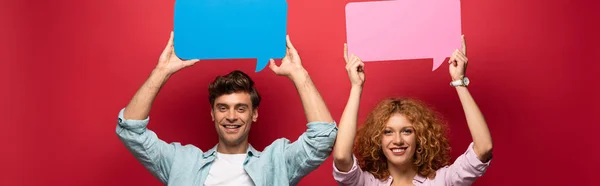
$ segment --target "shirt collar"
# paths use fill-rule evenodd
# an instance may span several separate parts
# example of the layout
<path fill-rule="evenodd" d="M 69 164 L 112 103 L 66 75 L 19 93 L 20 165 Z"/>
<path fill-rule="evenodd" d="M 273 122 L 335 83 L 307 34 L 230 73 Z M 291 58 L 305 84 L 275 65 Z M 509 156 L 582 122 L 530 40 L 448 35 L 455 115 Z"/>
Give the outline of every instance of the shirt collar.
<path fill-rule="evenodd" d="M 412 179 L 417 181 L 419 182 L 422 183 L 428 178 L 422 176 L 419 174 L 418 174 Z"/>
<path fill-rule="evenodd" d="M 418 183 L 423 183 L 425 182 L 427 178 L 422 176 L 418 174 L 412 179 L 415 181 L 420 182 Z M 391 183 L 391 182 L 393 179 L 392 175 L 391 177 L 390 175 L 387 181 L 387 183 Z"/>
<path fill-rule="evenodd" d="M 249 156 L 254 156 L 259 157 L 261 154 L 261 152 L 253 148 L 252 145 L 248 144 L 248 148 L 246 152 L 246 154 L 251 155 Z M 203 153 L 203 157 L 206 158 L 211 157 L 209 156 L 214 156 L 216 152 L 218 145 L 218 144 L 214 146 L 214 147 L 207 151 Z"/>

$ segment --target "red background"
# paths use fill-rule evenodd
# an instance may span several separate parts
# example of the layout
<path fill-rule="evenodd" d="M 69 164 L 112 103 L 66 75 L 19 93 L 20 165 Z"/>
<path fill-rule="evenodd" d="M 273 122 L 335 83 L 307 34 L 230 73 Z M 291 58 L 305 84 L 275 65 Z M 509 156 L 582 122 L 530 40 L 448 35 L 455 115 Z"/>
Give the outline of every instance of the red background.
<path fill-rule="evenodd" d="M 116 117 L 119 110 L 124 107 L 154 67 L 172 28 L 174 1 L 123 1 L 119 0 L 85 1 L 54 0 L 50 1 L 3 1 L 0 7 L 1 38 L 0 97 L 0 139 L 2 143 L 0 185 L 161 185 L 123 146 L 115 134 Z M 533 0 L 529 1 L 497 0 L 482 1 L 462 0 L 462 31 L 466 34 L 470 63 L 468 74 L 472 81 L 471 91 L 486 117 L 494 140 L 494 159 L 487 173 L 474 185 L 591 185 L 600 162 L 597 142 L 600 108 L 598 76 L 600 69 L 599 29 L 595 27 L 599 22 L 598 6 L 589 2 Z M 294 140 L 306 129 L 304 114 L 295 89 L 288 79 L 274 75 L 269 69 L 254 74 L 254 60 L 223 60 L 202 62 L 173 76 L 157 98 L 152 110 L 150 127 L 168 142 L 177 141 L 207 149 L 217 144 L 217 135 L 210 119 L 207 86 L 215 76 L 237 69 L 245 70 L 254 78 L 263 97 L 258 123 L 254 124 L 250 136 L 251 144 L 261 150 L 280 136 Z M 315 83 L 335 118 L 338 122 L 350 89 L 341 53 L 345 37 L 344 7 L 347 2 L 340 0 L 289 0 L 289 33 Z M 431 73 L 431 59 L 367 63 L 367 79 L 360 112 L 361 121 L 378 100 L 388 96 L 408 96 L 423 99 L 444 115 L 451 125 L 451 140 L 454 158 L 464 151 L 471 139 L 457 94 L 448 84 L 450 80 L 447 64 Z M 335 185 L 332 175 L 332 162 L 330 157 L 320 168 L 303 179 L 300 185 Z"/>

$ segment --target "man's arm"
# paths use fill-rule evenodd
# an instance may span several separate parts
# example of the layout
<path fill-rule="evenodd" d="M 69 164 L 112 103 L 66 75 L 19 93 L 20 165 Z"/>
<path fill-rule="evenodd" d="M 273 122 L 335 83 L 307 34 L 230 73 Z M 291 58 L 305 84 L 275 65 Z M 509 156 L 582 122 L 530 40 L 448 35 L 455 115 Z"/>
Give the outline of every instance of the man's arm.
<path fill-rule="evenodd" d="M 169 144 L 158 138 L 156 134 L 147 128 L 149 120 L 149 114 L 151 106 L 154 100 L 161 88 L 172 74 L 185 67 L 193 65 L 198 60 L 186 61 L 180 60 L 175 54 L 173 50 L 173 32 L 167 45 L 160 57 L 158 64 L 149 77 L 134 95 L 128 105 L 119 112 L 116 132 L 119 138 L 127 148 L 143 166 L 147 169 L 164 184 L 167 184 L 171 165 L 176 150 L 180 145 L 177 143 Z"/>
<path fill-rule="evenodd" d="M 285 75 L 294 83 L 300 97 L 308 123 L 308 129 L 294 142 L 285 147 L 284 155 L 286 160 L 288 176 L 291 185 L 297 184 L 301 178 L 314 170 L 324 162 L 330 154 L 337 134 L 337 128 L 333 119 L 323 99 L 311 79 L 308 73 L 302 66 L 300 57 L 291 42 L 288 35 L 287 40 L 287 53 L 280 66 L 276 66 L 273 60 L 270 61 L 269 68 L 274 71 L 277 75 Z"/>
<path fill-rule="evenodd" d="M 198 60 L 183 61 L 176 56 L 173 45 L 173 33 L 172 31 L 167 45 L 163 51 L 159 59 L 159 62 L 156 67 L 152 72 L 150 76 L 136 93 L 125 109 L 124 115 L 125 119 L 143 120 L 148 117 L 152 103 L 162 87 L 172 74 L 184 68 L 195 64 Z"/>
<path fill-rule="evenodd" d="M 143 120 L 147 118 L 151 108 L 153 102 L 155 98 L 158 94 L 163 85 L 164 85 L 170 76 L 166 73 L 158 69 L 154 69 L 147 80 L 144 83 L 138 90 L 128 104 L 125 109 L 124 114 L 125 119 L 139 120 Z"/>
<path fill-rule="evenodd" d="M 282 60 L 281 65 L 277 66 L 271 58 L 269 65 L 269 68 L 278 75 L 288 77 L 294 84 L 299 94 L 308 122 L 322 122 L 333 123 L 334 121 L 326 105 L 319 92 L 313 83 L 308 73 L 302 65 L 301 59 L 288 36 L 286 38 L 286 48 L 287 46 L 286 55 Z"/>
<path fill-rule="evenodd" d="M 162 140 L 152 131 L 146 128 L 149 121 L 149 117 L 143 120 L 129 120 L 124 118 L 124 114 L 125 109 L 121 109 L 118 116 L 118 120 L 116 130 L 117 135 L 129 152 L 133 154 L 136 160 L 138 160 L 151 174 L 157 178 L 164 184 L 168 183 L 170 169 L 175 155 L 176 149 L 179 145 L 175 143 L 169 144 Z"/>
<path fill-rule="evenodd" d="M 308 122 L 325 122 L 333 124 L 334 121 L 325 103 L 318 90 L 311 79 L 307 71 L 303 70 L 304 71 L 299 72 L 292 77 L 292 81 L 293 81 L 297 90 L 302 103 L 306 118 Z"/>

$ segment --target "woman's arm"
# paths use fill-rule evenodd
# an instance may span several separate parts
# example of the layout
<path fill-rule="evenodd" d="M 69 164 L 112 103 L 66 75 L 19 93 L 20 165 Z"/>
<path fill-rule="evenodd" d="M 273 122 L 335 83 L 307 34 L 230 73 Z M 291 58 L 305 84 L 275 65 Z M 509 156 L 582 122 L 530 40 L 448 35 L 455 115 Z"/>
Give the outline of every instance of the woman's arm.
<path fill-rule="evenodd" d="M 484 117 L 470 93 L 465 85 L 460 85 L 455 87 L 460 99 L 466 118 L 467 122 L 474 144 L 473 149 L 480 161 L 486 162 L 492 157 L 492 140 L 491 135 Z M 453 81 L 458 80 L 462 80 L 465 76 L 466 68 L 468 64 L 468 59 L 466 56 L 466 43 L 463 35 L 462 40 L 462 51 L 456 50 L 453 54 L 449 61 L 450 65 L 449 70 Z"/>
<path fill-rule="evenodd" d="M 352 85 L 348 101 L 341 118 L 338 129 L 338 133 L 334 147 L 334 164 L 337 169 L 341 171 L 346 172 L 352 168 L 354 161 L 352 156 L 352 152 L 356 130 L 360 99 L 362 92 L 362 87 L 365 81 L 364 64 L 360 58 L 354 55 L 348 56 L 347 51 L 347 46 L 344 44 L 344 58 L 346 62 L 346 69 Z"/>

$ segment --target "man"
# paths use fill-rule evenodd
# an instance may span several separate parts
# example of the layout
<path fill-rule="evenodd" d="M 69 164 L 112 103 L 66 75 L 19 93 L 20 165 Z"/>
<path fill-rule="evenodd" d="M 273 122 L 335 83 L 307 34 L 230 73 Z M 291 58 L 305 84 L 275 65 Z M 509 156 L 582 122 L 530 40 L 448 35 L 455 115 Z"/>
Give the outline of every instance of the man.
<path fill-rule="evenodd" d="M 243 72 L 235 71 L 217 78 L 209 86 L 209 100 L 212 108 L 211 113 L 219 139 L 218 145 L 208 151 L 204 151 L 192 145 L 183 146 L 178 143 L 167 143 L 158 138 L 154 132 L 146 128 L 149 121 L 149 113 L 153 100 L 169 77 L 177 71 L 195 64 L 198 60 L 183 61 L 176 56 L 173 47 L 173 32 L 160 58 L 157 66 L 126 107 L 119 112 L 116 133 L 131 153 L 156 177 L 165 185 L 295 185 L 306 175 L 317 168 L 330 155 L 337 133 L 337 127 L 320 95 L 302 64 L 299 55 L 287 36 L 287 52 L 279 67 L 271 58 L 269 68 L 278 75 L 288 77 L 295 85 L 300 96 L 308 122 L 308 129 L 293 143 L 283 138 L 276 140 L 261 152 L 254 149 L 248 142 L 248 134 L 252 123 L 257 119 L 260 96 L 253 85 L 253 81 Z"/>

